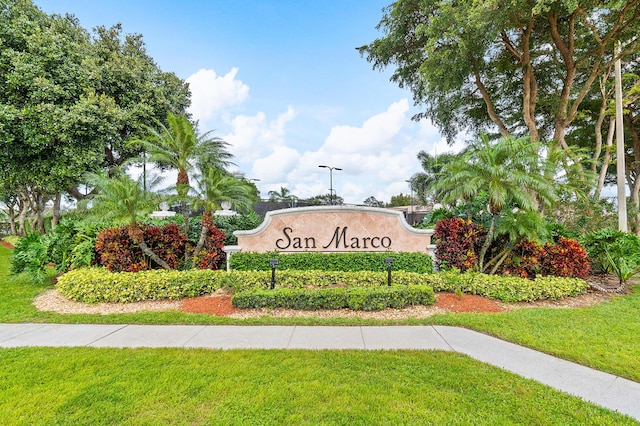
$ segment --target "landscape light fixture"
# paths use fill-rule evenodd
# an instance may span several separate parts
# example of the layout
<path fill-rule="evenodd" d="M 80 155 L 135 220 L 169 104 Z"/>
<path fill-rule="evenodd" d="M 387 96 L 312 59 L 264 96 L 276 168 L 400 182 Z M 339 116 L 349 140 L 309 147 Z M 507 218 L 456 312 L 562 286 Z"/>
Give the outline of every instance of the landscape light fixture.
<path fill-rule="evenodd" d="M 326 168 L 330 170 L 330 205 L 333 205 L 333 193 L 332 174 L 333 170 L 339 171 L 342 170 L 341 168 L 328 166 L 326 165 L 320 165 L 317 167 L 322 168 Z"/>
<path fill-rule="evenodd" d="M 392 267 L 394 260 L 393 258 L 387 257 L 389 258 L 385 258 L 384 261 L 387 266 L 388 277 L 387 281 L 387 285 L 390 286 L 391 286 L 392 277 L 391 276 Z"/>
<path fill-rule="evenodd" d="M 270 262 L 271 269 L 272 273 L 271 276 L 271 280 L 270 289 L 273 290 L 275 286 L 275 276 L 276 266 L 279 264 L 278 259 L 271 259 Z"/>

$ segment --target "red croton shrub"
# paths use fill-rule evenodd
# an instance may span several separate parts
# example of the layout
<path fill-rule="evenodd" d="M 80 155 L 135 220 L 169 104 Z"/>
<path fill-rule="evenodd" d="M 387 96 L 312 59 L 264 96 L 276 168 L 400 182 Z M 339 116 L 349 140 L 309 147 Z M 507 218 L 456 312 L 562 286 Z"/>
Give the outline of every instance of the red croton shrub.
<path fill-rule="evenodd" d="M 134 272 L 142 270 L 160 268 L 154 264 L 130 238 L 126 227 L 104 229 L 98 234 L 95 246 L 98 264 L 113 272 L 119 272 L 123 271 Z M 179 226 L 173 222 L 162 226 L 141 225 L 146 244 L 152 250 L 172 268 L 177 268 L 184 257 L 187 241 Z"/>
<path fill-rule="evenodd" d="M 499 270 L 500 274 L 517 276 L 523 278 L 529 278 L 533 279 L 541 271 L 541 260 L 545 252 L 543 247 L 535 242 L 529 241 L 521 241 L 516 244 L 510 256 L 503 262 L 502 266 Z"/>
<path fill-rule="evenodd" d="M 193 259 L 193 264 L 199 269 L 219 269 L 226 259 L 226 254 L 223 250 L 226 234 L 217 228 L 211 216 L 205 214 L 203 217 L 203 225 L 206 226 L 208 231 L 206 240 L 203 248 L 196 258 Z"/>
<path fill-rule="evenodd" d="M 590 273 L 590 264 L 587 252 L 577 241 L 563 237 L 555 244 L 545 244 L 541 270 L 542 275 L 549 275 L 563 277 L 575 277 L 584 278 Z"/>
<path fill-rule="evenodd" d="M 477 254 L 480 246 L 487 232 L 481 227 L 468 220 L 455 217 L 438 221 L 435 228 L 434 237 L 436 241 L 436 260 L 441 267 L 456 268 L 463 272 L 477 267 L 478 263 L 478 258 Z"/>

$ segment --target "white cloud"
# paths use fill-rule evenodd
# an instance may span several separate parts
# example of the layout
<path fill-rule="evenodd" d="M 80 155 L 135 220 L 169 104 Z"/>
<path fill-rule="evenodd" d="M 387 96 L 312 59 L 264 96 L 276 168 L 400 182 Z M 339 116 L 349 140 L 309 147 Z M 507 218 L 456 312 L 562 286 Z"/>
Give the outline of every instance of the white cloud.
<path fill-rule="evenodd" d="M 284 146 L 277 146 L 271 154 L 263 158 L 256 160 L 253 164 L 252 175 L 258 176 L 266 182 L 276 182 L 289 173 L 298 163 L 300 155 L 295 149 Z"/>
<path fill-rule="evenodd" d="M 205 122 L 214 118 L 216 114 L 231 106 L 235 106 L 241 104 L 247 99 L 249 91 L 249 87 L 241 81 L 235 79 L 239 69 L 234 67 L 228 73 L 223 76 L 218 76 L 214 70 L 210 69 L 202 69 L 191 75 L 186 80 L 189 84 L 192 95 L 191 100 L 192 102 L 189 111 L 195 119 Z"/>
<path fill-rule="evenodd" d="M 229 123 L 232 129 L 231 132 L 223 137 L 225 141 L 229 142 L 232 147 L 230 151 L 241 161 L 251 161 L 256 159 L 271 151 L 276 147 L 283 145 L 286 131 L 286 124 L 294 118 L 296 113 L 293 107 L 289 106 L 286 112 L 279 114 L 275 120 L 268 121 L 265 113 L 259 112 L 253 116 L 239 115 L 233 118 Z"/>
<path fill-rule="evenodd" d="M 389 146 L 392 141 L 392 137 L 403 127 L 407 119 L 405 116 L 409 108 L 406 98 L 394 103 L 384 112 L 376 115 L 366 120 L 361 127 L 345 126 L 337 126 L 333 127 L 325 142 L 324 148 L 327 152 L 336 153 L 355 153 L 367 150 L 375 150 L 382 149 Z"/>

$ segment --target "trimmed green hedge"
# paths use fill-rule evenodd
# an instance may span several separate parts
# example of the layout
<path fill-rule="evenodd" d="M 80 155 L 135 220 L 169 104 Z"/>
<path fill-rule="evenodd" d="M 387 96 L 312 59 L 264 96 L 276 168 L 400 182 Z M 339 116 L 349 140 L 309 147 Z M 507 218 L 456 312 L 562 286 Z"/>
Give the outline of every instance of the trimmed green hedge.
<path fill-rule="evenodd" d="M 270 286 L 271 271 L 235 271 L 231 272 L 204 270 L 170 271 L 158 270 L 112 273 L 102 268 L 80 268 L 66 273 L 58 278 L 56 289 L 68 299 L 89 303 L 106 302 L 129 302 L 145 300 L 168 299 L 174 300 L 208 294 L 222 287 L 230 288 L 236 292 L 258 289 L 266 289 Z M 583 294 L 589 286 L 584 280 L 576 278 L 541 277 L 531 280 L 516 277 L 488 275 L 473 273 L 444 272 L 433 274 L 420 274 L 402 271 L 393 271 L 392 276 L 392 285 L 415 285 L 432 287 L 436 292 L 455 292 L 459 290 L 465 293 L 479 295 L 508 302 L 529 301 L 544 299 L 555 299 Z M 348 287 L 374 287 L 387 286 L 387 272 L 367 272 L 305 271 L 283 270 L 276 273 L 276 287 L 293 289 L 312 288 L 325 288 L 341 285 Z"/>
<path fill-rule="evenodd" d="M 168 299 L 175 300 L 211 293 L 226 284 L 228 280 L 226 272 L 207 270 L 168 271 L 162 270 L 151 270 L 136 272 L 110 272 L 103 268 L 77 268 L 58 277 L 55 287 L 62 294 L 69 299 L 88 303 L 111 302 L 132 302 L 146 300 Z"/>
<path fill-rule="evenodd" d="M 402 308 L 414 305 L 432 305 L 435 301 L 434 291 L 431 287 L 410 285 L 412 286 L 383 286 L 367 288 L 334 288 L 310 290 L 306 289 L 295 289 L 281 288 L 273 290 L 253 290 L 237 293 L 232 300 L 233 306 L 240 308 L 284 308 L 308 310 L 333 309 L 348 309 L 369 311 L 390 308 Z"/>
<path fill-rule="evenodd" d="M 331 253 L 310 252 L 294 253 L 281 253 L 276 251 L 264 253 L 248 252 L 240 252 L 232 255 L 230 261 L 231 269 L 243 271 L 260 270 L 271 270 L 270 260 L 276 258 L 279 262 L 277 268 L 283 270 L 307 270 L 352 272 L 357 271 L 376 271 L 381 272 L 387 270 L 387 266 L 384 262 L 385 258 L 393 258 L 394 262 L 392 267 L 393 271 L 403 271 L 419 273 L 433 273 L 433 260 L 427 253 L 394 252 L 365 252 Z"/>

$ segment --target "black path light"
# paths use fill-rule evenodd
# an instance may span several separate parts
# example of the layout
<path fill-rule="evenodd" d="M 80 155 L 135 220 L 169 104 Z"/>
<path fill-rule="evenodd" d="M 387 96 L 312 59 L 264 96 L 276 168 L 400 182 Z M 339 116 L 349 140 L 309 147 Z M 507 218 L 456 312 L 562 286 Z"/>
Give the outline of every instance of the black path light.
<path fill-rule="evenodd" d="M 270 289 L 272 289 L 273 291 L 275 284 L 275 276 L 276 266 L 279 264 L 278 259 L 271 259 L 270 262 L 271 269 L 272 273 L 271 276 L 271 280 Z"/>
<path fill-rule="evenodd" d="M 394 260 L 393 258 L 387 257 L 389 258 L 385 258 L 384 261 L 387 266 L 388 277 L 387 281 L 387 285 L 390 286 L 391 286 L 392 277 L 391 275 L 392 267 Z"/>

